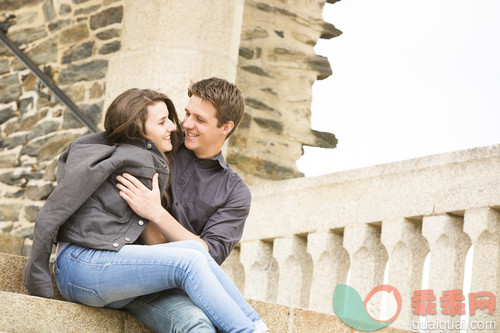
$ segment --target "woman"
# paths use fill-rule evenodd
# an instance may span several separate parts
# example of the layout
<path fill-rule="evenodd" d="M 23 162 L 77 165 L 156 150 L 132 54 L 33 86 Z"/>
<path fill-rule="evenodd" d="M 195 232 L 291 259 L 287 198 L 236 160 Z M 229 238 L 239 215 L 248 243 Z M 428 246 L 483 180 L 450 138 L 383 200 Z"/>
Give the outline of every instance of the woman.
<path fill-rule="evenodd" d="M 58 287 L 65 299 L 87 305 L 120 309 L 136 297 L 172 288 L 182 288 L 202 310 L 217 328 L 226 332 L 266 332 L 267 328 L 222 270 L 209 255 L 203 246 L 195 240 L 182 241 L 148 246 L 138 244 L 147 232 L 147 222 L 135 214 L 120 196 L 115 177 L 126 172 L 132 174 L 151 189 L 153 177 L 158 177 L 160 193 L 165 193 L 170 175 L 169 160 L 165 153 L 170 157 L 180 142 L 181 135 L 176 132 L 179 123 L 173 103 L 167 96 L 150 90 L 129 89 L 114 100 L 107 110 L 104 123 L 106 132 L 90 135 L 73 142 L 59 159 L 57 178 L 58 184 L 47 200 L 36 221 L 32 251 L 25 270 L 25 284 L 30 294 L 52 298 L 53 294 L 48 265 L 53 240 L 55 236 L 58 244 L 54 268 Z M 103 135 L 107 137 L 109 145 L 100 144 Z M 168 204 L 168 198 L 164 195 L 164 202 Z"/>

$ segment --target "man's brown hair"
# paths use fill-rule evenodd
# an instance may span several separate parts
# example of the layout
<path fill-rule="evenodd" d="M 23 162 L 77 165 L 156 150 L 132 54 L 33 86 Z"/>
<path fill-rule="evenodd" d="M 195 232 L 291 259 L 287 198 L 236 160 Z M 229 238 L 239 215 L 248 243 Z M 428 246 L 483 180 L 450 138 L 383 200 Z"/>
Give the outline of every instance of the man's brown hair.
<path fill-rule="evenodd" d="M 216 110 L 217 126 L 220 127 L 229 121 L 233 121 L 234 127 L 227 135 L 226 139 L 232 135 L 243 118 L 244 112 L 244 98 L 242 93 L 236 85 L 220 78 L 212 77 L 213 78 L 204 79 L 191 84 L 188 89 L 188 97 L 195 95 L 203 100 L 207 100 L 212 103 Z"/>

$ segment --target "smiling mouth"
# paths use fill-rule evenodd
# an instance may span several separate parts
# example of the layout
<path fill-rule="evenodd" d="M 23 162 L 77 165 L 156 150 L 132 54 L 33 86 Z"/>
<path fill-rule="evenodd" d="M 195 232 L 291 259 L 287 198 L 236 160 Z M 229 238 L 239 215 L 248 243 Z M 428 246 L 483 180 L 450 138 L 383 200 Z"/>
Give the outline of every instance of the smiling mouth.
<path fill-rule="evenodd" d="M 187 133 L 185 134 L 189 137 L 197 137 L 200 135 L 197 134 Z"/>

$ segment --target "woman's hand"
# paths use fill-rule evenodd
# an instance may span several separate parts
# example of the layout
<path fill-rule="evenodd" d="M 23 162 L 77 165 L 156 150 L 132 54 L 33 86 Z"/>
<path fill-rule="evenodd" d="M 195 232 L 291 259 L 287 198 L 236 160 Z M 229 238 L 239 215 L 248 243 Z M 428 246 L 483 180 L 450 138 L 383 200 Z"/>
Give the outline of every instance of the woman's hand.
<path fill-rule="evenodd" d="M 117 178 L 120 183 L 116 185 L 120 190 L 120 195 L 129 205 L 136 214 L 154 223 L 154 227 L 146 231 L 144 235 L 147 239 L 143 239 L 147 245 L 149 243 L 154 244 L 162 241 L 162 239 L 156 237 L 160 235 L 154 235 L 154 239 L 150 237 L 150 232 L 154 234 L 159 231 L 164 239 L 168 242 L 186 240 L 194 240 L 198 241 L 209 251 L 207 243 L 199 236 L 191 232 L 181 225 L 161 204 L 161 194 L 159 190 L 158 179 L 158 174 L 155 174 L 152 179 L 152 191 L 145 186 L 136 178 L 129 174 L 125 173 Z"/>
<path fill-rule="evenodd" d="M 120 182 L 116 185 L 120 191 L 120 195 L 128 204 L 136 214 L 148 220 L 157 222 L 164 210 L 164 209 L 161 203 L 161 199 L 162 195 L 159 190 L 158 177 L 157 173 L 154 174 L 152 180 L 152 189 L 150 190 L 136 178 L 128 173 L 125 173 L 116 177 L 116 179 Z"/>

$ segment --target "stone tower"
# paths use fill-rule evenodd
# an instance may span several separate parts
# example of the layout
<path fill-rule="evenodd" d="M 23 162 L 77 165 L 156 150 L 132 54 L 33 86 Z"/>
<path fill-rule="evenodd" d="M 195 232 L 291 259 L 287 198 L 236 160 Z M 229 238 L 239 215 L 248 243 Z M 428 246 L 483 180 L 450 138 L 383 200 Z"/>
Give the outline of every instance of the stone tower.
<path fill-rule="evenodd" d="M 337 140 L 333 134 L 311 130 L 311 112 L 312 86 L 315 81 L 328 77 L 332 72 L 327 58 L 315 54 L 313 47 L 319 38 L 333 38 L 341 33 L 334 26 L 323 21 L 322 12 L 325 1 L 298 0 L 293 1 L 268 1 L 246 0 L 245 5 L 239 51 L 237 82 L 245 94 L 246 116 L 239 129 L 231 139 L 227 156 L 229 163 L 250 183 L 304 176 L 297 170 L 296 163 L 303 153 L 303 145 L 327 148 L 335 148 Z"/>

